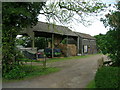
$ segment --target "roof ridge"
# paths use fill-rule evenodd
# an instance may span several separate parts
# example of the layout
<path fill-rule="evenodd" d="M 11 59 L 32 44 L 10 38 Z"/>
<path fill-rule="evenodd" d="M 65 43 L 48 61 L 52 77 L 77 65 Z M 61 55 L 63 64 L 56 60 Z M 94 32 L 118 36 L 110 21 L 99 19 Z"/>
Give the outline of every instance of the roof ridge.
<path fill-rule="evenodd" d="M 67 28 L 69 27 L 66 26 L 59 25 L 49 22 L 51 23 L 47 22 L 38 21 L 39 23 L 43 23 L 53 25 L 62 27 Z"/>

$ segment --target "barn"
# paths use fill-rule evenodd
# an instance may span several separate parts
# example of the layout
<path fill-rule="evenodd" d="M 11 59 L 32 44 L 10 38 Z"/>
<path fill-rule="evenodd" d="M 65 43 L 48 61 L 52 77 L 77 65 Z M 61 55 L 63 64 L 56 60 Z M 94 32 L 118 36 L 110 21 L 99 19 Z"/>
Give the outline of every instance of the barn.
<path fill-rule="evenodd" d="M 50 24 L 51 23 L 41 22 L 39 21 L 36 26 L 32 27 L 33 28 L 28 27 L 28 28 L 23 30 L 20 34 L 23 35 L 27 35 L 31 37 L 32 41 L 32 47 L 31 51 L 36 51 L 37 53 L 37 50 L 34 44 L 34 38 L 36 37 L 40 37 L 51 38 L 52 40 L 46 48 L 51 48 L 52 50 L 52 57 L 54 57 L 54 49 L 57 48 L 61 49 L 62 51 L 63 56 L 74 56 L 79 55 L 92 54 L 97 53 L 96 46 L 96 42 L 95 38 L 87 34 L 76 32 L 74 32 L 67 27 L 58 25 Z M 63 44 L 61 43 L 63 40 L 67 41 Z"/>

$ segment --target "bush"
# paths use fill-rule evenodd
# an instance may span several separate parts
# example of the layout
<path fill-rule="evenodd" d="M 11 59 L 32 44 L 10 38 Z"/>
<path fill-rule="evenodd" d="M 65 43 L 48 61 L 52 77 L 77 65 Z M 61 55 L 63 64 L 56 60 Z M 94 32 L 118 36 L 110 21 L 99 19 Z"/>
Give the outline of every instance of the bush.
<path fill-rule="evenodd" d="M 60 68 L 56 68 L 50 67 L 43 68 L 43 66 L 37 65 L 39 66 L 35 65 L 37 66 L 25 65 L 23 65 L 19 66 L 21 65 L 18 66 L 14 65 L 13 68 L 14 69 L 12 69 L 8 72 L 7 72 L 3 74 L 2 72 L 3 76 L 3 80 L 7 81 L 12 80 L 21 80 L 34 77 L 42 75 L 45 75 L 51 73 L 56 72 L 60 70 Z"/>
<path fill-rule="evenodd" d="M 120 88 L 119 83 L 120 77 L 117 75 L 120 75 L 119 72 L 120 68 L 116 67 L 103 67 L 99 69 L 96 74 L 95 79 L 95 84 L 96 88 Z"/>
<path fill-rule="evenodd" d="M 10 71 L 3 74 L 3 77 L 6 79 L 19 79 L 23 78 L 26 74 L 25 73 L 21 68 L 20 66 L 14 66 L 14 69 L 13 67 L 11 71 L 10 69 Z"/>

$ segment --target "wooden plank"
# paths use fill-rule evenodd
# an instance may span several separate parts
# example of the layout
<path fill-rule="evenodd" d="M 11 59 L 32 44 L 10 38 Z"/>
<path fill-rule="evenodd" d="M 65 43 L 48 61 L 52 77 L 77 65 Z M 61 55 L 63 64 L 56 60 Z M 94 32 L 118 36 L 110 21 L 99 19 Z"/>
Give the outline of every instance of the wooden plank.
<path fill-rule="evenodd" d="M 52 34 L 52 59 L 54 56 L 54 49 L 53 51 L 54 47 L 54 34 Z"/>
<path fill-rule="evenodd" d="M 68 57 L 69 56 L 68 53 L 68 37 L 67 35 L 66 46 L 67 50 L 66 48 L 67 51 L 66 56 Z"/>
<path fill-rule="evenodd" d="M 78 35 L 77 42 L 77 51 L 78 49 L 77 54 L 81 53 L 79 51 L 80 49 L 79 48 L 80 46 L 79 37 Z"/>
<path fill-rule="evenodd" d="M 80 37 L 80 51 L 82 52 L 80 52 L 83 56 L 83 44 L 82 39 L 84 39 Z"/>
<path fill-rule="evenodd" d="M 34 50 L 35 44 L 35 40 L 34 33 L 33 31 L 32 42 L 32 47 Z"/>

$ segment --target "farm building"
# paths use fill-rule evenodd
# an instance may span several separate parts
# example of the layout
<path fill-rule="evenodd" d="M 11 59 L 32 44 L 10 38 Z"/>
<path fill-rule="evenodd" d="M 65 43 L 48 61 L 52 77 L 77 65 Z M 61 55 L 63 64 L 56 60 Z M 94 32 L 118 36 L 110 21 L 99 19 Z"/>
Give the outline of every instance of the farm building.
<path fill-rule="evenodd" d="M 63 57 L 64 56 L 75 56 L 79 54 L 83 55 L 86 54 L 92 54 L 97 52 L 96 47 L 96 42 L 95 38 L 87 34 L 80 33 L 76 32 L 74 32 L 68 28 L 64 26 L 56 25 L 48 23 L 42 22 L 37 22 L 39 23 L 35 26 L 31 28 L 30 27 L 21 32 L 22 35 L 27 35 L 31 37 L 32 41 L 32 51 L 36 51 L 37 50 L 34 44 L 34 38 L 36 37 L 40 37 L 51 38 L 52 40 L 53 41 L 49 42 L 46 48 L 51 48 L 52 57 L 54 57 L 54 49 L 59 48 L 57 49 L 61 49 Z M 64 39 L 65 40 L 65 44 L 61 43 Z"/>
<path fill-rule="evenodd" d="M 75 31 L 76 35 L 78 35 L 78 41 L 76 41 L 71 38 L 69 40 L 69 44 L 73 44 L 77 45 L 78 43 L 78 54 L 83 54 L 81 55 L 89 54 L 93 54 L 97 53 L 96 44 L 96 39 L 90 35 L 88 34 L 81 33 L 77 32 L 76 33 Z"/>

